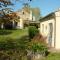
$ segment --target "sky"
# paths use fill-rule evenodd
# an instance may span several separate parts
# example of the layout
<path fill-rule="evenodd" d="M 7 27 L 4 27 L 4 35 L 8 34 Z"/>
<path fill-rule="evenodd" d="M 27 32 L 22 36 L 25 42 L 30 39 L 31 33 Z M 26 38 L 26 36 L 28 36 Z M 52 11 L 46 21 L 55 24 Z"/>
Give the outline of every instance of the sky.
<path fill-rule="evenodd" d="M 60 9 L 60 0 L 33 0 L 33 1 L 29 3 L 31 7 L 36 8 L 34 7 L 38 7 L 40 9 L 42 17 L 43 16 L 44 16 L 54 11 L 56 11 L 59 7 Z M 15 11 L 21 9 L 22 5 L 23 7 L 22 2 L 16 2 L 14 8 Z M 25 2 L 27 0 L 23 1 Z"/>

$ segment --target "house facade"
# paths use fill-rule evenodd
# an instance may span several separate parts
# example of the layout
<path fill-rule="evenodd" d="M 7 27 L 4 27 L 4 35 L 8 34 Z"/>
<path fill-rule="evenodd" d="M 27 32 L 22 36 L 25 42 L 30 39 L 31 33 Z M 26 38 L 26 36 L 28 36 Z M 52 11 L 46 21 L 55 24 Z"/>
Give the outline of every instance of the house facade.
<path fill-rule="evenodd" d="M 56 49 L 60 49 L 60 9 L 59 9 L 56 11 L 51 13 L 44 17 L 40 20 L 40 32 L 43 36 L 47 37 L 47 40 L 46 41 L 49 47 L 52 47 Z"/>
<path fill-rule="evenodd" d="M 18 20 L 17 18 L 12 20 L 6 24 L 2 23 L 1 22 L 0 28 L 3 28 L 1 29 L 6 28 L 8 27 L 9 28 L 19 29 L 23 29 L 24 28 L 24 24 L 27 23 L 29 23 L 31 21 L 36 21 L 36 19 L 32 12 L 34 12 L 32 10 L 27 8 L 28 7 L 23 7 L 21 10 L 14 12 L 18 17 Z M 11 14 L 12 14 L 12 13 L 11 12 Z M 10 14 L 9 13 L 9 15 L 10 15 Z M 17 19 L 17 20 L 16 21 L 16 19 Z"/>
<path fill-rule="evenodd" d="M 23 8 L 22 10 L 16 12 L 19 17 L 19 21 L 17 22 L 15 23 L 17 23 L 16 26 L 17 29 L 23 29 L 24 27 L 24 23 L 28 22 L 29 21 L 35 21 L 36 20 L 35 17 L 34 15 L 33 17 L 32 10 L 30 10 L 28 11 Z M 14 22 L 13 20 L 13 24 L 14 26 Z"/>

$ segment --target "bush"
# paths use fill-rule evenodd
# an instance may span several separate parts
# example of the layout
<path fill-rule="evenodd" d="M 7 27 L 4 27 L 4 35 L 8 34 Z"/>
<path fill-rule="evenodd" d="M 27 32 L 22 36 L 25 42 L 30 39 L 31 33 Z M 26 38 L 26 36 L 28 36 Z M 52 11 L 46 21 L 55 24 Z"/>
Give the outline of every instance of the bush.
<path fill-rule="evenodd" d="M 32 47 L 32 51 L 35 53 L 39 53 L 43 55 L 44 55 L 47 50 L 47 48 L 44 44 L 40 43 L 33 43 L 31 49 Z"/>
<path fill-rule="evenodd" d="M 46 39 L 47 38 L 41 35 L 42 34 L 38 34 L 34 36 L 32 40 L 34 42 L 39 42 L 45 44 L 47 47 Z"/>
<path fill-rule="evenodd" d="M 31 51 L 31 53 L 30 57 L 32 54 L 32 59 L 35 60 L 40 60 L 44 58 L 45 55 L 46 57 L 48 50 L 45 44 L 44 43 L 36 42 L 32 42 L 34 41 L 30 42 L 29 48 L 28 46 L 30 53 Z"/>
<path fill-rule="evenodd" d="M 28 50 L 31 50 L 33 54 L 37 54 L 36 53 L 43 55 L 47 55 L 46 54 L 48 51 L 47 46 L 45 44 L 38 42 L 30 42 L 30 44 L 28 48 L 30 49 Z"/>
<path fill-rule="evenodd" d="M 35 35 L 39 33 L 38 29 L 34 26 L 29 26 L 29 29 L 28 30 L 30 39 L 32 39 Z"/>
<path fill-rule="evenodd" d="M 32 51 L 34 54 L 38 53 L 42 55 L 47 55 L 48 50 L 46 40 L 46 38 L 39 34 L 38 34 L 35 36 L 34 37 L 31 41 L 30 43 L 29 41 L 29 44 L 28 49 Z"/>

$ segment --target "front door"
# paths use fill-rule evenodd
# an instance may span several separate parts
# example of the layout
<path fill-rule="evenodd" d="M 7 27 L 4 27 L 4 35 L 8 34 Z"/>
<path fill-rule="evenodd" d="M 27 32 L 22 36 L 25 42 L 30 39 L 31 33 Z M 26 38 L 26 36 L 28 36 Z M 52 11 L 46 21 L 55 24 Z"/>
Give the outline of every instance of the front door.
<path fill-rule="evenodd" d="M 53 28 L 53 24 L 51 23 L 49 23 L 49 32 L 48 43 L 50 48 L 52 45 L 52 38 Z"/>

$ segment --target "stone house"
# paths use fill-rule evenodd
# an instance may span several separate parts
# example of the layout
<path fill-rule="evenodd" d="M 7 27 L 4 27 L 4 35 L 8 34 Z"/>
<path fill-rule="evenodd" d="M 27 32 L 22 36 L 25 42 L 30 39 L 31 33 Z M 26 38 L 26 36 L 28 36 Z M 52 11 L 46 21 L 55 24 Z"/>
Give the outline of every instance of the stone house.
<path fill-rule="evenodd" d="M 56 49 L 60 49 L 60 9 L 58 9 L 58 10 L 49 14 L 41 19 L 40 20 L 40 32 L 43 36 L 47 37 L 46 43 L 47 41 L 48 46 Z"/>
<path fill-rule="evenodd" d="M 24 27 L 24 23 L 27 23 L 25 22 L 29 23 L 31 21 L 36 21 L 35 17 L 32 12 L 32 10 L 30 10 L 28 11 L 23 8 L 22 9 L 22 10 L 16 12 L 19 17 L 19 21 L 17 23 L 16 21 L 16 27 L 14 24 L 15 24 L 14 20 L 13 22 L 14 27 L 15 26 L 15 28 L 19 29 L 23 29 Z"/>
<path fill-rule="evenodd" d="M 35 21 L 36 20 L 34 15 L 33 14 L 31 8 L 30 10 L 23 8 L 20 10 L 15 12 L 16 14 L 19 18 L 18 20 L 12 20 L 10 24 L 10 22 L 8 23 L 7 24 L 8 27 L 10 28 L 11 27 L 17 29 L 23 29 L 24 27 L 24 23 L 26 23 L 27 21 L 27 23 L 31 21 Z M 2 29 L 5 28 L 5 26 L 2 22 L 0 26 Z M 9 15 L 10 15 L 10 14 L 9 13 Z M 6 26 L 6 28 L 7 28 L 7 27 Z M 9 27 L 9 26 L 10 26 L 10 27 Z"/>

